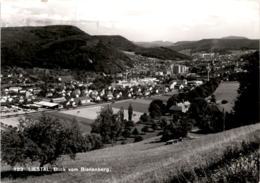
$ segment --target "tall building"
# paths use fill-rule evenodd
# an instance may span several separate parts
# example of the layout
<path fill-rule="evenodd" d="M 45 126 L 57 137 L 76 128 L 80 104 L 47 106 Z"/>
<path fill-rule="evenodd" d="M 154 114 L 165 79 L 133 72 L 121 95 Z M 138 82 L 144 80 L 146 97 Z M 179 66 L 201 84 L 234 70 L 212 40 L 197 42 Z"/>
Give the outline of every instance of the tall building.
<path fill-rule="evenodd" d="M 183 74 L 188 72 L 189 69 L 190 68 L 184 65 L 174 64 L 171 65 L 171 70 L 172 74 Z"/>

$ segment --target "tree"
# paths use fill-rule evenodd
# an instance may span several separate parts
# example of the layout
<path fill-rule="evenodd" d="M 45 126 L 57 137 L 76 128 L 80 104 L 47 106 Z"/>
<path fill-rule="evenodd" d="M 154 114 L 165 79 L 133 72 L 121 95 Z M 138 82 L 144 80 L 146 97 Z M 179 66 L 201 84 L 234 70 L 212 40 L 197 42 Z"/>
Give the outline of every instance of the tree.
<path fill-rule="evenodd" d="M 216 104 L 210 104 L 210 105 L 202 98 L 196 98 L 192 103 L 190 109 L 189 108 L 189 113 L 190 117 L 196 121 L 196 125 L 202 130 L 206 132 L 218 132 L 223 130 L 223 126 L 224 114 L 218 108 Z"/>
<path fill-rule="evenodd" d="M 162 134 L 161 141 L 167 141 L 173 139 L 177 139 L 181 137 L 186 137 L 188 133 L 192 128 L 193 123 L 191 119 L 190 119 L 185 115 L 180 113 L 179 117 L 178 119 L 174 118 L 173 119 L 170 123 L 170 124 L 165 127 Z"/>
<path fill-rule="evenodd" d="M 62 122 L 54 118 L 43 115 L 38 121 L 25 119 L 26 120 L 21 120 L 21 122 L 17 129 L 13 129 L 5 131 L 1 134 L 2 139 L 1 143 L 2 155 L 2 160 L 8 163 L 9 165 L 14 166 L 18 163 L 21 164 L 25 164 L 29 161 L 33 162 L 37 160 L 40 164 L 40 168 L 47 164 L 53 164 L 61 155 L 65 154 L 69 154 L 71 158 L 75 158 L 77 152 L 83 152 L 86 150 L 83 144 L 84 141 L 77 126 L 70 128 L 65 127 Z"/>
<path fill-rule="evenodd" d="M 239 80 L 240 86 L 238 91 L 239 95 L 235 103 L 235 105 L 233 109 L 234 111 L 234 119 L 231 128 L 239 126 L 251 124 L 260 122 L 259 121 L 260 97 L 259 92 L 259 52 L 255 52 L 255 53 L 243 56 L 242 59 L 246 61 L 246 64 L 244 68 L 247 72 L 242 73 L 242 74 Z"/>
<path fill-rule="evenodd" d="M 150 103 L 149 110 L 148 108 L 151 117 L 154 118 L 159 117 L 163 115 L 164 115 L 166 107 L 164 106 L 166 105 L 164 105 L 162 100 L 154 100 Z"/>
<path fill-rule="evenodd" d="M 123 123 L 124 120 L 124 108 L 122 107 L 120 107 L 119 113 L 120 119 Z"/>
<path fill-rule="evenodd" d="M 131 103 L 130 102 L 128 109 L 128 120 L 131 121 L 132 120 L 133 108 Z"/>
<path fill-rule="evenodd" d="M 208 105 L 206 112 L 204 116 L 202 116 L 201 120 L 197 123 L 198 127 L 204 131 L 205 132 L 216 132 L 223 131 L 224 129 L 223 123 L 224 121 L 224 113 L 221 112 L 223 111 L 220 111 L 216 104 L 212 104 Z"/>
<path fill-rule="evenodd" d="M 215 95 L 211 95 L 211 99 L 209 100 L 213 103 L 216 103 L 216 99 Z"/>
<path fill-rule="evenodd" d="M 188 112 L 189 112 L 191 118 L 195 120 L 197 122 L 199 122 L 206 114 L 207 109 L 208 105 L 207 101 L 203 98 L 195 98 L 192 102 Z"/>
<path fill-rule="evenodd" d="M 122 131 L 122 124 L 123 124 L 120 119 L 119 115 L 113 113 L 112 107 L 109 105 L 105 106 L 107 107 L 102 108 L 100 114 L 92 125 L 92 129 L 91 133 L 96 133 L 100 134 L 103 143 L 108 143 L 112 142 L 113 143 L 120 135 Z"/>
<path fill-rule="evenodd" d="M 167 100 L 167 105 L 166 106 L 168 111 L 173 105 L 176 105 L 178 101 L 178 98 L 176 94 L 172 96 Z"/>

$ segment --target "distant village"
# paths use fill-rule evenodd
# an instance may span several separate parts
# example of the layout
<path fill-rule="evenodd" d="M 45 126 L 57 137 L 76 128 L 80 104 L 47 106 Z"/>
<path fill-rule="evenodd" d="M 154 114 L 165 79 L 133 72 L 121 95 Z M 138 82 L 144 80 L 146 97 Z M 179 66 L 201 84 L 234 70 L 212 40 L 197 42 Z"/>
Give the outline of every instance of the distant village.
<path fill-rule="evenodd" d="M 222 77 L 223 80 L 235 80 L 235 74 L 243 71 L 243 60 L 237 61 L 240 55 L 250 51 L 235 51 L 228 54 L 208 53 L 202 52 L 189 54 L 193 57 L 193 61 L 182 61 L 162 60 L 154 58 L 149 58 L 127 53 L 134 63 L 134 67 L 128 69 L 124 72 L 111 75 L 103 73 L 97 77 L 102 78 L 110 78 L 111 82 L 108 82 L 107 85 L 96 86 L 97 81 L 95 76 L 83 79 L 68 78 L 65 74 L 66 70 L 60 75 L 48 69 L 37 68 L 27 71 L 20 68 L 2 71 L 1 78 L 2 87 L 0 100 L 2 117 L 6 117 L 15 115 L 52 109 L 64 109 L 75 108 L 84 105 L 89 105 L 104 102 L 115 102 L 118 100 L 147 97 L 154 95 L 162 95 L 169 92 L 181 92 L 191 90 L 200 85 L 211 77 Z M 48 80 L 43 77 L 39 77 L 39 73 L 43 73 L 43 76 L 52 77 Z"/>

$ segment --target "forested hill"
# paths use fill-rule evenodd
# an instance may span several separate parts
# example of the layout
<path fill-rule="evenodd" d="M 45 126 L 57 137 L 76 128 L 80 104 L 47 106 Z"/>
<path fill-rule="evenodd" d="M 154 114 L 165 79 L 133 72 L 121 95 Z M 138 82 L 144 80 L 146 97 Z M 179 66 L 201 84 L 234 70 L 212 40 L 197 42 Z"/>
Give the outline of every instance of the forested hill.
<path fill-rule="evenodd" d="M 35 67 L 33 66 L 49 68 L 73 68 L 89 70 L 93 71 L 112 72 L 120 71 L 131 65 L 130 59 L 125 55 L 116 49 L 104 44 L 97 39 L 82 31 L 76 27 L 61 25 L 59 26 L 29 27 L 22 27 L 2 28 L 1 36 L 2 38 L 2 65 L 14 65 L 22 67 Z"/>
<path fill-rule="evenodd" d="M 254 40 L 241 37 L 237 37 L 233 36 L 231 37 L 227 37 L 220 39 L 204 39 L 197 41 L 184 41 L 178 42 L 173 45 L 168 48 L 170 48 L 174 50 L 179 51 L 183 50 L 190 49 L 195 52 L 196 51 L 212 51 L 217 50 L 215 51 L 221 50 L 219 51 L 227 50 L 246 49 L 259 49 L 259 40 Z"/>
<path fill-rule="evenodd" d="M 168 49 L 156 48 L 156 53 L 153 47 L 151 50 L 137 46 L 122 36 L 92 36 L 86 33 L 74 26 L 64 25 L 52 25 L 54 26 L 32 27 L 12 27 L 2 28 L 1 35 L 1 45 L 2 49 L 1 56 L 2 66 L 13 66 L 28 67 L 61 68 L 82 69 L 92 71 L 104 72 L 108 73 L 115 72 L 119 72 L 133 66 L 130 58 L 124 54 L 121 50 L 133 51 L 138 54 L 156 58 L 177 60 L 184 59 L 190 58 L 173 50 Z"/>

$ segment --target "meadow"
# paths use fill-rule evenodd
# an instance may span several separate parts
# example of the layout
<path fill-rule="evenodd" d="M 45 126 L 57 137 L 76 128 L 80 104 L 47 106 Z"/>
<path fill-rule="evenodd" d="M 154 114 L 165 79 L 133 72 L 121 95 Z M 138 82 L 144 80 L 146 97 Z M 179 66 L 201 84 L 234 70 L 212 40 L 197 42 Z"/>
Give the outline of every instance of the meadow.
<path fill-rule="evenodd" d="M 171 181 L 173 176 L 178 174 L 182 171 L 191 171 L 196 167 L 205 166 L 210 162 L 218 161 L 223 155 L 227 148 L 243 141 L 258 140 L 260 139 L 260 124 L 256 124 L 254 125 L 246 126 L 226 131 L 219 133 L 206 135 L 195 139 L 186 139 L 182 142 L 170 145 L 166 145 L 163 143 L 155 143 L 160 137 L 154 137 L 137 143 L 121 145 L 78 154 L 75 160 L 71 160 L 65 155 L 57 164 L 60 166 L 69 168 L 92 167 L 109 168 L 111 172 L 83 172 L 79 171 L 58 173 L 36 177 L 19 178 L 13 180 L 9 179 L 5 179 L 2 181 L 13 182 L 26 182 L 30 183 L 35 182 L 167 182 Z"/>
<path fill-rule="evenodd" d="M 214 93 L 215 96 L 217 101 L 219 101 L 221 103 L 222 100 L 225 100 L 229 102 L 225 104 L 220 104 L 221 107 L 224 108 L 225 111 L 230 112 L 232 109 L 235 103 L 235 101 L 238 95 L 237 91 L 239 87 L 239 83 L 237 82 L 221 82 L 219 86 Z"/>

